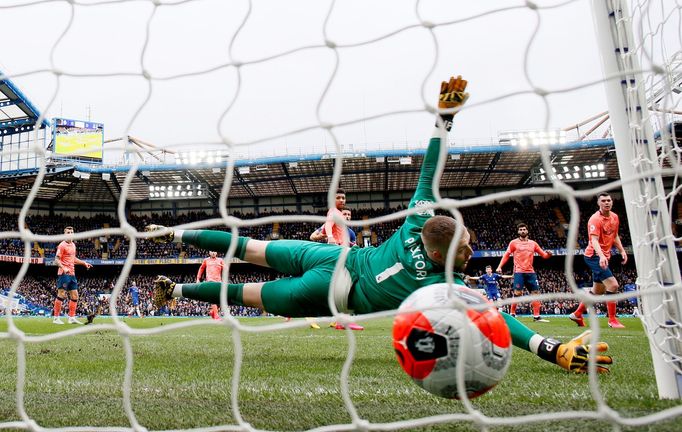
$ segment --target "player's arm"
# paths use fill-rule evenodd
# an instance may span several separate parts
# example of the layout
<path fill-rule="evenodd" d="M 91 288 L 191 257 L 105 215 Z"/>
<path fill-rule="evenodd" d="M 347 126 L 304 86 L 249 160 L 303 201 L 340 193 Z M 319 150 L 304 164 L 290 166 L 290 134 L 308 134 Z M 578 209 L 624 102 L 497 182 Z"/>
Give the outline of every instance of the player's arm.
<path fill-rule="evenodd" d="M 321 241 L 325 239 L 326 235 L 325 226 L 322 226 L 314 231 L 310 236 L 310 240 L 313 241 Z"/>
<path fill-rule="evenodd" d="M 540 244 L 535 243 L 535 245 L 534 252 L 538 253 L 542 258 L 547 259 L 554 255 L 553 254 L 551 251 L 546 251 L 542 249 L 539 245 Z"/>
<path fill-rule="evenodd" d="M 539 357 L 570 371 L 578 373 L 584 373 L 588 371 L 588 357 L 591 351 L 597 351 L 591 355 L 595 356 L 597 373 L 605 373 L 610 371 L 605 365 L 610 365 L 613 361 L 611 356 L 602 355 L 608 348 L 608 344 L 599 341 L 595 346 L 589 344 L 591 334 L 589 330 L 565 343 L 550 338 L 546 338 L 530 329 L 509 314 L 501 312 L 509 328 L 514 346 L 533 353 Z"/>
<path fill-rule="evenodd" d="M 351 247 L 356 246 L 357 242 L 357 237 L 355 233 L 352 228 L 348 227 L 349 241 L 349 246 Z"/>
<path fill-rule="evenodd" d="M 74 262 L 75 264 L 84 266 L 89 269 L 90 268 L 92 267 L 92 264 L 91 264 L 76 257 L 74 257 Z"/>
<path fill-rule="evenodd" d="M 224 260 L 222 259 L 220 259 L 219 263 L 221 278 L 222 280 L 222 276 L 224 269 Z"/>
<path fill-rule="evenodd" d="M 55 258 L 55 262 L 57 265 L 59 269 L 61 269 L 64 274 L 68 274 L 68 271 L 61 261 L 62 251 L 62 250 L 61 246 L 58 246 Z"/>
<path fill-rule="evenodd" d="M 196 282 L 199 283 L 205 271 L 206 267 L 206 260 L 204 260 L 201 265 L 198 271 L 196 278 Z"/>
<path fill-rule="evenodd" d="M 625 264 L 627 261 L 627 254 L 623 246 L 620 238 L 618 234 L 617 234 L 614 240 L 614 244 L 619 252 L 621 256 L 622 260 L 622 264 Z"/>
<path fill-rule="evenodd" d="M 473 281 L 477 281 L 481 279 L 480 277 L 472 276 L 466 276 L 465 280 Z"/>
<path fill-rule="evenodd" d="M 323 230 L 326 235 L 327 243 L 332 244 L 337 244 L 336 240 L 333 235 L 333 229 L 336 223 L 334 222 L 333 217 L 336 209 L 331 209 L 327 215 L 327 220 L 324 225 Z"/>
<path fill-rule="evenodd" d="M 604 253 L 599 242 L 599 235 L 590 235 L 590 241 L 595 251 L 599 258 L 599 264 L 602 269 L 606 269 L 608 266 L 608 259 Z"/>
<path fill-rule="evenodd" d="M 514 248 L 513 243 L 510 243 L 507 249 L 503 255 L 497 267 L 496 272 L 501 274 L 502 273 L 502 269 L 507 262 L 513 251 L 512 249 Z"/>
<path fill-rule="evenodd" d="M 453 119 L 455 113 L 438 114 L 439 118 L 436 124 L 437 128 L 433 136 L 429 142 L 422 164 L 418 181 L 417 187 L 408 207 L 412 208 L 422 204 L 431 203 L 435 201 L 433 190 L 433 180 L 435 175 L 441 144 L 441 132 L 443 127 L 448 133 L 451 128 Z M 439 110 L 445 110 L 459 108 L 465 103 L 469 96 L 465 91 L 468 82 L 459 76 L 457 78 L 451 77 L 448 82 L 442 82 L 439 97 L 438 106 Z M 421 226 L 432 216 L 433 211 L 429 211 L 422 214 L 413 214 L 407 217 L 407 222 L 414 225 Z"/>

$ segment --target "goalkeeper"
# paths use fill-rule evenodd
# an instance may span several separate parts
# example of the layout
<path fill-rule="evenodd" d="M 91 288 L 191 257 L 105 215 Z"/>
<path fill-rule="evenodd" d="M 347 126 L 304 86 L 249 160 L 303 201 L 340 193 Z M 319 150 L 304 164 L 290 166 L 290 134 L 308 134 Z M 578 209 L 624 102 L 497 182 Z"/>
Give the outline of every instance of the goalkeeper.
<path fill-rule="evenodd" d="M 235 257 L 257 265 L 272 268 L 291 277 L 260 283 L 227 284 L 228 303 L 260 308 L 277 315 L 297 317 L 332 315 L 328 303 L 328 290 L 332 289 L 335 304 L 339 311 L 360 314 L 397 309 L 404 298 L 421 287 L 445 281 L 445 262 L 448 248 L 457 228 L 457 222 L 451 217 L 435 216 L 432 209 L 424 208 L 436 202 L 432 189 L 441 142 L 442 127 L 449 132 L 454 114 L 467 101 L 466 82 L 459 76 L 441 84 L 439 108 L 449 112 L 439 114 L 436 130 L 425 154 L 416 190 L 408 207 L 424 209 L 408 216 L 404 224 L 379 247 L 351 248 L 341 272 L 333 278 L 335 265 L 342 251 L 342 246 L 294 240 L 264 241 L 241 237 L 234 238 L 231 233 L 206 230 L 173 230 L 157 225 L 149 225 L 146 230 L 158 232 L 154 241 L 188 243 L 203 249 L 226 252 L 232 241 L 236 242 Z M 587 357 L 589 350 L 605 351 L 608 347 L 604 342 L 590 348 L 588 331 L 565 344 L 539 335 L 511 316 L 504 314 L 514 345 L 529 351 L 568 370 L 584 373 L 587 369 Z M 158 308 L 176 296 L 215 303 L 219 302 L 221 283 L 207 282 L 196 284 L 177 284 L 160 275 L 155 282 L 154 303 Z M 469 244 L 470 234 L 464 229 L 456 252 L 454 281 L 458 284 L 465 285 L 463 272 L 473 252 Z M 604 365 L 611 364 L 611 356 L 596 355 L 598 372 L 609 371 Z"/>

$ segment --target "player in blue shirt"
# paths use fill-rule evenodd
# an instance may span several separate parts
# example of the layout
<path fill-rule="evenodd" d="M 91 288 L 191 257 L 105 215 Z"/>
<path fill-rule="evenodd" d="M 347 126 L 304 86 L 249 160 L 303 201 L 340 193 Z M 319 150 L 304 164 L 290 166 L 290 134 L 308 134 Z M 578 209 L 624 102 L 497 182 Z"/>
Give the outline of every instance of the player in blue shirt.
<path fill-rule="evenodd" d="M 501 298 L 499 291 L 499 285 L 498 281 L 501 279 L 509 279 L 514 277 L 511 275 L 501 275 L 492 271 L 492 268 L 489 264 L 486 268 L 486 273 L 478 277 L 469 277 L 469 280 L 477 281 L 479 280 L 483 281 L 486 294 L 487 298 L 491 301 L 495 301 Z"/>
<path fill-rule="evenodd" d="M 131 316 L 135 313 L 140 317 L 142 317 L 139 306 L 139 289 L 134 281 L 132 281 L 131 285 L 128 289 L 129 297 L 130 295 L 131 308 L 129 311 L 128 315 Z"/>

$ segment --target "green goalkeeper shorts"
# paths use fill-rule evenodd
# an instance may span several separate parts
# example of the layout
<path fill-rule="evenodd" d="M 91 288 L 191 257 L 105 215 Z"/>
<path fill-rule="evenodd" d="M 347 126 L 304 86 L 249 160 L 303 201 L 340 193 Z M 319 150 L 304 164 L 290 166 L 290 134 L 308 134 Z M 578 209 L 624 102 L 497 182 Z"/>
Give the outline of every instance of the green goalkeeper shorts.
<path fill-rule="evenodd" d="M 342 249 L 340 246 L 305 241 L 289 240 L 271 241 L 266 248 L 266 260 L 269 266 L 273 269 L 292 276 L 264 283 L 261 293 L 261 298 L 266 311 L 278 315 L 294 317 L 319 316 L 331 316 L 328 300 L 330 285 L 335 266 Z"/>

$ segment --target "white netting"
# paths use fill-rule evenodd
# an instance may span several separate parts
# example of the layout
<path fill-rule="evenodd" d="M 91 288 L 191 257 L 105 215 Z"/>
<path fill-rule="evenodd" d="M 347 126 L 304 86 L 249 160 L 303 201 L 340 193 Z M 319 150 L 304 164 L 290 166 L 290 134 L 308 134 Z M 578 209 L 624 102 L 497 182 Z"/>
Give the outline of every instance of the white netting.
<path fill-rule="evenodd" d="M 672 232 L 671 212 L 675 197 L 679 193 L 678 176 L 680 167 L 679 138 L 673 121 L 679 117 L 679 100 L 672 96 L 680 91 L 682 76 L 681 52 L 678 48 L 671 52 L 666 36 L 667 27 L 661 25 L 671 18 L 672 11 L 652 11 L 651 5 L 635 5 L 633 15 L 629 16 L 618 2 L 612 2 L 602 11 L 601 22 L 611 25 L 611 35 L 601 34 L 606 73 L 619 74 L 620 82 L 609 81 L 607 88 L 612 114 L 612 126 L 616 140 L 621 176 L 625 181 L 623 188 L 631 228 L 634 253 L 638 266 L 638 284 L 642 295 L 642 314 L 654 354 L 659 392 L 664 397 L 682 397 L 682 382 L 678 379 L 682 371 L 682 347 L 680 338 L 682 327 L 682 307 L 679 287 L 682 283 L 675 247 L 678 240 Z M 660 170 L 669 168 L 674 174 L 669 191 L 664 187 Z M 652 13 L 663 12 L 662 23 L 653 26 L 650 18 Z M 660 131 L 660 139 L 655 139 L 654 128 Z M 608 20 L 603 14 L 608 11 Z M 676 38 L 682 37 L 677 31 Z"/>
<path fill-rule="evenodd" d="M 6 22 L 23 24 L 5 35 L 5 44 L 26 51 L 29 66 L 13 67 L 8 76 L 20 84 L 35 76 L 49 77 L 30 84 L 50 88 L 40 105 L 44 113 L 56 113 L 61 89 L 65 89 L 61 104 L 80 87 L 121 94 L 115 100 L 127 115 L 107 121 L 124 134 L 146 136 L 143 124 L 165 132 L 159 138 L 169 150 L 194 145 L 227 150 L 231 156 L 219 202 L 221 218 L 184 225 L 184 230 L 224 225 L 234 228 L 292 221 L 324 221 L 319 217 L 288 216 L 241 220 L 228 215 L 227 206 L 236 155 L 267 143 L 292 152 L 289 141 L 328 142 L 336 155 L 328 199 L 331 204 L 343 172 L 344 144 L 359 137 L 365 142 L 384 139 L 387 130 L 398 132 L 392 141 L 422 140 L 433 115 L 436 85 L 453 73 L 461 73 L 472 82 L 473 98 L 456 120 L 459 139 L 490 127 L 486 122 L 467 127 L 467 112 L 477 112 L 487 119 L 502 115 L 498 129 L 551 128 L 558 118 L 577 118 L 568 110 L 571 94 L 580 102 L 586 90 L 611 80 L 628 80 L 636 73 L 632 104 L 643 108 L 628 121 L 636 131 L 664 130 L 679 111 L 681 6 L 672 2 L 638 1 L 631 5 L 631 16 L 616 15 L 617 40 L 629 48 L 623 57 L 637 56 L 642 70 L 631 71 L 632 63 L 624 62 L 622 70 L 605 74 L 569 61 L 543 75 L 535 72 L 567 55 L 543 23 L 568 14 L 579 19 L 571 22 L 575 32 L 563 42 L 570 45 L 592 30 L 592 15 L 588 2 L 498 4 L 479 9 L 452 2 L 395 2 L 368 5 L 363 2 L 308 2 L 298 6 L 246 1 L 240 3 L 189 1 L 119 1 L 94 2 L 42 1 L 0 5 Z M 131 400 L 135 356 L 131 344 L 131 335 L 156 335 L 187 327 L 208 325 L 203 321 L 190 321 L 147 330 L 133 329 L 117 317 L 114 307 L 131 269 L 138 239 L 150 237 L 127 223 L 124 198 L 117 207 L 120 227 L 77 233 L 76 239 L 122 234 L 129 239 L 129 254 L 111 298 L 114 324 L 99 324 L 46 336 L 31 336 L 21 331 L 7 313 L 8 331 L 0 336 L 17 344 L 17 407 L 21 421 L 0 423 L 1 428 L 40 429 L 25 409 L 26 345 L 113 329 L 124 340 L 125 362 L 122 402 L 132 430 L 145 430 L 138 422 Z M 504 418 L 485 416 L 464 400 L 465 413 L 373 425 L 358 414 L 347 385 L 356 348 L 355 336 L 348 331 L 349 349 L 339 381 L 344 403 L 352 422 L 344 425 L 320 425 L 316 430 L 393 429 L 464 420 L 485 429 L 497 425 L 520 425 L 551 420 L 598 419 L 614 425 L 645 425 L 682 414 L 682 406 L 639 417 L 625 417 L 607 406 L 594 373 L 589 386 L 597 406 L 593 411 L 569 411 Z M 665 331 L 662 343 L 656 344 L 666 362 L 676 362 L 680 353 L 680 301 L 667 302 L 680 294 L 679 276 L 661 271 L 665 254 L 659 253 L 656 261 L 639 264 L 640 284 L 660 294 L 666 303 L 663 319 L 650 324 L 649 332 Z M 658 189 L 632 197 L 644 208 L 656 203 L 657 216 L 663 214 L 679 192 L 680 152 L 678 142 L 663 134 L 658 155 L 636 155 L 622 163 L 641 162 L 626 184 L 665 172 L 674 187 L 664 197 Z M 234 371 L 231 392 L 233 414 L 238 423 L 221 430 L 249 430 L 240 410 L 239 381 L 243 358 L 241 333 L 278 331 L 294 327 L 290 324 L 249 327 L 228 316 L 224 323 L 234 329 Z M 567 249 L 575 249 L 580 217 L 576 197 L 592 197 L 599 191 L 617 188 L 620 183 L 577 192 L 555 178 L 550 186 L 534 190 L 535 195 L 557 195 L 568 201 L 571 211 Z M 230 84 L 215 87 L 198 99 L 174 106 L 174 93 L 165 94 L 168 83 L 215 77 Z M 33 241 L 59 241 L 64 236 L 44 236 L 27 230 L 25 221 L 46 172 L 44 163 L 19 217 L 19 232 L 2 232 L 0 238 L 22 238 L 28 258 Z M 517 190 L 461 201 L 438 199 L 437 207 L 454 210 L 500 199 L 526 197 L 528 190 Z M 656 234 L 646 228 L 647 243 L 660 252 L 660 242 L 680 241 L 667 235 L 670 216 L 658 220 Z M 41 41 L 21 49 L 20 28 L 44 31 Z M 572 276 L 573 255 L 566 256 L 567 275 L 578 299 L 593 302 L 579 291 Z M 139 165 L 134 163 L 122 186 L 121 197 L 126 197 Z M 11 287 L 12 295 L 27 274 L 29 262 L 26 258 Z M 573 55 L 595 67 L 596 50 L 586 50 Z M 488 90 L 473 83 L 485 76 L 503 84 Z M 374 224 L 406 216 L 406 211 L 367 221 Z M 178 131 L 177 124 L 199 120 L 196 127 Z M 115 47 L 100 54 L 96 45 L 105 41 Z M 544 169 L 551 170 L 550 153 L 543 151 Z M 77 29 L 90 32 L 89 37 L 74 41 Z M 528 297 L 523 300 L 562 298 L 555 294 Z M 291 18 L 295 24 L 283 27 L 279 14 Z M 356 96 L 354 104 L 343 99 L 345 92 Z M 484 63 L 477 71 L 470 63 L 482 58 Z M 45 150 L 36 146 L 32 150 L 44 160 Z M 441 171 L 447 154 L 444 148 L 438 164 Z M 596 339 L 600 337 L 596 320 L 591 320 Z M 201 93 L 181 86 L 175 92 Z M 73 67 L 68 60 L 90 59 Z M 618 11 L 620 2 L 610 1 L 608 6 Z M 358 319 L 392 315 L 390 311 Z M 389 108 L 376 102 L 390 98 Z M 509 34 L 522 34 L 518 44 Z M 228 307 L 224 290 L 221 308 Z M 100 430 L 130 430 L 114 426 Z M 136 43 L 125 46 L 126 35 Z M 507 54 L 515 44 L 521 51 Z M 648 102 L 635 98 L 641 91 Z M 624 299 L 632 294 L 621 294 L 612 298 Z M 256 43 L 242 48 L 245 39 Z M 304 106 L 295 120 L 290 116 Z M 284 14 L 292 6 L 298 13 Z M 414 127 L 404 119 L 418 120 Z M 634 44 L 622 42 L 634 36 Z M 293 57 L 294 65 L 282 62 Z M 36 24 L 37 17 L 50 17 Z M 227 258 L 236 250 L 232 244 Z"/>

